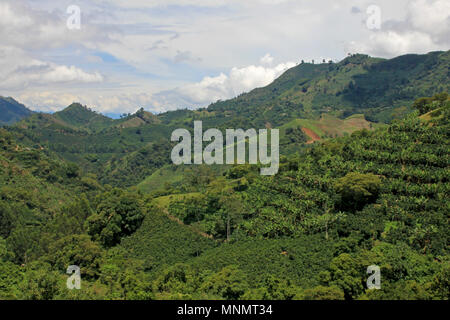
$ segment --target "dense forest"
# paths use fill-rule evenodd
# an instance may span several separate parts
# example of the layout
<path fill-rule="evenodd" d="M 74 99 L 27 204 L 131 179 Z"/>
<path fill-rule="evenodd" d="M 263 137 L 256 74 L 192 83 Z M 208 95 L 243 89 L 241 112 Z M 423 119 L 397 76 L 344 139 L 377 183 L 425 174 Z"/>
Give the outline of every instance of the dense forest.
<path fill-rule="evenodd" d="M 450 208 L 450 98 L 445 92 L 448 88 L 449 52 L 418 56 L 410 55 L 390 60 L 375 59 L 360 55 L 350 57 L 338 64 L 302 64 L 288 71 L 272 84 L 229 101 L 218 102 L 205 109 L 168 112 L 157 116 L 143 110 L 112 120 L 79 104 L 74 104 L 55 114 L 36 113 L 0 130 L 0 299 L 230 299 L 317 300 L 448 299 L 450 292 L 449 218 Z M 170 134 L 176 128 L 183 127 L 192 130 L 193 120 L 204 120 L 204 126 L 221 128 L 259 126 L 280 129 L 280 170 L 276 176 L 260 176 L 259 165 L 211 166 L 175 166 L 170 163 Z M 381 268 L 381 290 L 367 290 L 367 266 L 376 265 Z M 80 266 L 81 290 L 67 290 L 68 265 Z M 388 71 L 397 68 L 405 73 L 393 73 Z"/>

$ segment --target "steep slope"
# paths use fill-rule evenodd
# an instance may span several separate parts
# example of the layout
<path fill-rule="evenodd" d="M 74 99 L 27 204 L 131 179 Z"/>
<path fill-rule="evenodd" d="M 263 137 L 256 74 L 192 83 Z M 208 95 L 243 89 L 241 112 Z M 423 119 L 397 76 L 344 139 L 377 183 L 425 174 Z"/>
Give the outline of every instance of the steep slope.
<path fill-rule="evenodd" d="M 413 100 L 421 96 L 430 96 L 450 89 L 449 75 L 450 61 L 450 51 L 445 52 L 434 52 L 424 55 L 407 55 L 388 60 L 372 58 L 364 55 L 353 55 L 336 64 L 325 63 L 317 65 L 305 63 L 288 70 L 271 84 L 263 88 L 259 88 L 230 100 L 217 102 L 209 106 L 207 110 L 216 114 L 224 122 L 232 124 L 241 121 L 257 126 L 269 123 L 274 127 L 287 122 L 293 118 L 311 118 L 318 117 L 321 113 L 332 112 L 339 116 L 346 116 L 356 113 L 363 113 L 368 120 L 389 121 L 408 110 L 400 107 L 410 107 Z"/>
<path fill-rule="evenodd" d="M 0 97 L 0 126 L 6 125 L 10 125 L 32 114 L 33 112 L 12 98 L 10 97 Z"/>
<path fill-rule="evenodd" d="M 0 238 L 8 239 L 10 247 L 15 253 L 13 260 L 22 263 L 42 252 L 35 249 L 40 240 L 42 227 L 57 214 L 71 201 L 76 201 L 83 193 L 89 197 L 102 188 L 92 177 L 83 177 L 77 165 L 63 162 L 58 159 L 48 157 L 41 148 L 30 148 L 17 143 L 12 135 L 4 129 L 0 129 Z"/>
<path fill-rule="evenodd" d="M 169 215 L 180 219 L 187 225 L 214 236 L 215 247 L 205 245 L 208 241 L 185 234 L 183 225 L 177 225 L 156 208 L 150 212 L 141 228 L 121 244 L 133 257 L 145 259 L 152 277 L 157 279 L 157 297 L 164 298 L 197 293 L 215 286 L 208 283 L 195 286 L 194 280 L 201 283 L 209 275 L 217 272 L 233 284 L 245 284 L 230 298 L 285 299 L 299 298 L 308 299 L 445 299 L 448 295 L 446 280 L 449 268 L 448 233 L 449 161 L 449 128 L 450 102 L 445 95 L 430 101 L 430 111 L 420 116 L 415 112 L 402 120 L 374 131 L 363 130 L 346 137 L 331 140 L 313 146 L 297 158 L 283 159 L 279 175 L 271 177 L 255 176 L 250 166 L 233 167 L 225 176 L 205 184 L 191 183 L 189 193 L 182 193 L 184 186 L 174 190 L 171 195 L 155 198 L 153 202 L 166 208 Z M 366 290 L 367 267 L 373 264 L 380 266 L 383 274 L 381 290 Z M 229 188 L 230 181 L 240 177 L 247 182 L 244 188 Z M 181 237 L 170 237 L 178 231 Z M 180 238 L 189 242 L 177 243 Z"/>
<path fill-rule="evenodd" d="M 295 119 L 284 125 L 280 128 L 282 134 L 291 132 L 295 128 L 301 128 L 305 134 L 309 137 L 308 143 L 320 140 L 326 138 L 338 137 L 351 134 L 356 131 L 364 129 L 369 130 L 381 126 L 380 124 L 370 122 L 365 119 L 364 115 L 360 114 L 356 114 L 344 119 L 337 118 L 328 114 L 323 114 L 318 120 L 308 119 Z"/>

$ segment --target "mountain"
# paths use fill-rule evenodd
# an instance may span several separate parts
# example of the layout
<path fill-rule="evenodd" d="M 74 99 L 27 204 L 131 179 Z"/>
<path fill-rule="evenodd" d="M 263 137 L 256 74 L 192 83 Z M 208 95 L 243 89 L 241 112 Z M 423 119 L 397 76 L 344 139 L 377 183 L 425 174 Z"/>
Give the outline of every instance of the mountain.
<path fill-rule="evenodd" d="M 357 113 L 364 114 L 367 120 L 379 122 L 389 122 L 395 118 L 401 117 L 411 110 L 412 101 L 422 96 L 431 96 L 440 92 L 450 91 L 450 51 L 444 52 L 433 52 L 423 55 L 410 54 L 387 60 L 359 54 L 353 55 L 338 63 L 324 63 L 320 64 L 302 63 L 288 70 L 272 83 L 264 88 L 258 88 L 227 101 L 219 101 L 209 106 L 206 111 L 213 116 L 211 123 L 225 123 L 224 126 L 233 127 L 241 122 L 251 127 L 263 127 L 269 124 L 274 127 L 279 126 L 296 118 L 318 118 L 323 113 L 329 113 L 343 118 Z"/>
<path fill-rule="evenodd" d="M 123 117 L 119 120 L 114 121 L 114 126 L 120 128 L 134 128 L 139 127 L 145 125 L 158 124 L 161 122 L 158 117 L 150 112 L 146 111 L 142 108 L 141 108 L 134 114 Z"/>
<path fill-rule="evenodd" d="M 77 103 L 74 103 L 62 110 L 53 114 L 37 113 L 17 123 L 8 130 L 16 135 L 17 141 L 30 147 L 38 146 L 45 149 L 49 153 L 71 162 L 76 162 L 82 169 L 99 175 L 99 179 L 106 183 L 129 186 L 139 183 L 136 179 L 143 180 L 147 175 L 151 175 L 156 169 L 170 161 L 169 141 L 171 132 L 177 128 L 170 125 L 162 124 L 158 117 L 141 109 L 134 114 L 126 115 L 119 119 L 111 119 Z M 132 172 L 139 172 L 138 176 Z"/>
<path fill-rule="evenodd" d="M 211 104 L 208 108 L 196 110 L 180 110 L 154 115 L 141 109 L 134 114 L 123 115 L 120 119 L 111 119 L 77 103 L 73 103 L 62 111 L 51 114 L 35 114 L 15 124 L 11 130 L 19 133 L 18 141 L 30 146 L 37 145 L 44 147 L 66 160 L 78 163 L 85 171 L 97 173 L 101 182 L 124 186 L 131 186 L 139 183 L 170 162 L 168 150 L 170 135 L 175 128 L 186 128 L 192 131 L 194 120 L 202 120 L 204 129 L 213 127 L 223 130 L 227 128 L 281 128 L 281 154 L 297 153 L 314 141 L 322 140 L 345 135 L 364 128 L 371 130 L 411 112 L 412 101 L 419 97 L 450 90 L 450 84 L 448 80 L 450 65 L 450 51 L 444 52 L 433 52 L 423 55 L 407 55 L 387 60 L 361 55 L 352 55 L 338 63 L 324 63 L 320 64 L 302 63 L 288 70 L 272 83 L 265 87 L 256 89 L 232 99 Z"/>
<path fill-rule="evenodd" d="M 12 98 L 10 97 L 0 97 L 0 126 L 10 125 L 32 114 L 33 112 Z"/>
<path fill-rule="evenodd" d="M 60 120 L 67 125 L 71 127 L 80 128 L 91 130 L 95 131 L 109 126 L 113 121 L 113 120 L 86 107 L 78 103 L 74 103 L 67 107 L 63 110 L 55 113 L 53 115 L 56 119 Z"/>

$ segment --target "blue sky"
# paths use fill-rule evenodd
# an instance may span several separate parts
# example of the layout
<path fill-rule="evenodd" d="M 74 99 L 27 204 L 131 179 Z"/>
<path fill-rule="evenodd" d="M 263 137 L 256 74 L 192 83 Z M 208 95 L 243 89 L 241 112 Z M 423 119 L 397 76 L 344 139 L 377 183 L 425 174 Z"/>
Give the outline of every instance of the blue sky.
<path fill-rule="evenodd" d="M 289 68 L 301 61 L 340 60 L 348 54 L 358 52 L 383 57 L 391 57 L 407 53 L 424 53 L 437 50 L 448 50 L 450 43 L 450 1 L 446 0 L 339 0 L 177 0 L 157 0 L 149 1 L 127 0 L 59 0 L 2 0 L 0 5 L 0 66 L 3 71 L 0 77 L 0 95 L 14 97 L 34 110 L 57 111 L 77 100 L 102 113 L 116 113 L 133 112 L 141 107 L 153 112 L 204 106 L 219 99 L 226 99 L 269 83 Z M 80 29 L 69 29 L 66 21 L 72 17 L 67 8 L 74 5 L 80 9 Z"/>

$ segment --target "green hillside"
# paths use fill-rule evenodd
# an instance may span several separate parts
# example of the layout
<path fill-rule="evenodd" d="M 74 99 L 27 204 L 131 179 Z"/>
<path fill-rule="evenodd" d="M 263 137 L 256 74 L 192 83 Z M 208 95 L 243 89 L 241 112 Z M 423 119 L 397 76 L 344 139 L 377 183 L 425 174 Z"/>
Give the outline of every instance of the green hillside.
<path fill-rule="evenodd" d="M 178 167 L 171 165 L 166 165 L 147 177 L 137 185 L 138 189 L 146 193 L 160 189 L 164 187 L 164 183 L 175 184 L 180 182 L 183 180 L 185 169 L 184 167 Z"/>
<path fill-rule="evenodd" d="M 62 111 L 54 113 L 53 115 L 56 119 L 60 120 L 64 123 L 71 127 L 88 129 L 94 131 L 108 127 L 112 124 L 113 120 L 107 117 L 97 113 L 78 103 L 73 103 Z"/>
<path fill-rule="evenodd" d="M 247 279 L 248 291 L 242 290 L 240 297 L 285 299 L 315 297 L 333 293 L 334 298 L 358 299 L 431 299 L 435 293 L 441 298 L 448 297 L 443 280 L 449 269 L 448 248 L 449 235 L 447 231 L 450 164 L 449 130 L 450 100 L 434 100 L 432 110 L 419 118 L 417 112 L 406 119 L 372 132 L 365 130 L 354 133 L 350 136 L 331 140 L 307 150 L 297 158 L 288 158 L 283 161 L 281 173 L 269 178 L 255 175 L 251 167 L 231 170 L 226 176 L 228 181 L 212 180 L 206 188 L 198 184 L 199 192 L 194 196 L 165 196 L 163 202 L 170 215 L 178 217 L 185 223 L 213 236 L 216 241 L 226 241 L 217 248 L 211 249 L 177 267 L 195 279 L 206 272 L 226 272 L 238 279 Z M 365 268 L 374 263 L 380 265 L 384 271 L 383 289 L 376 292 L 365 290 L 364 280 Z M 159 290 L 162 297 L 171 297 L 176 293 L 193 294 L 201 291 L 202 285 L 194 291 L 187 280 L 172 289 Z M 275 278 L 278 285 L 271 293 L 268 286 Z M 246 182 L 235 186 L 231 181 L 237 178 Z"/>
<path fill-rule="evenodd" d="M 363 129 L 337 138 L 329 138 L 282 156 L 279 174 L 270 177 L 260 176 L 256 166 L 245 165 L 228 167 L 223 173 L 207 166 L 196 166 L 181 172 L 162 165 L 159 172 L 168 177 L 169 183 L 156 190 L 153 178 L 146 179 L 150 193 L 146 196 L 135 186 L 125 189 L 98 182 L 93 174 L 86 174 L 75 165 L 60 159 L 42 143 L 31 147 L 16 140 L 28 141 L 23 125 L 34 125 L 30 120 L 17 127 L 0 130 L 0 159 L 2 163 L 0 197 L 0 299 L 304 299 L 308 300 L 333 299 L 448 299 L 449 252 L 448 245 L 450 143 L 449 138 L 450 99 L 445 93 L 429 98 L 422 98 L 412 103 L 416 111 L 405 118 L 372 130 Z M 144 161 L 157 161 L 153 154 L 166 155 L 150 143 L 149 156 L 142 160 L 136 150 L 119 159 L 117 166 L 108 169 L 133 184 L 155 173 L 138 171 L 140 163 L 148 168 L 158 166 Z M 307 123 L 297 119 L 283 130 L 299 125 L 319 127 L 328 136 L 334 127 L 341 134 L 354 129 L 355 121 L 366 126 L 362 115 L 343 119 L 325 116 Z M 81 290 L 66 290 L 66 267 L 72 264 L 80 265 L 83 284 Z M 380 266 L 382 274 L 382 290 L 366 290 L 367 268 L 370 264 Z M 85 130 L 65 127 L 62 119 L 44 115 L 31 117 L 45 122 L 51 127 L 62 126 L 75 137 Z M 168 127 L 161 122 L 147 127 Z M 113 134 L 119 127 L 104 130 Z M 125 182 L 111 180 L 114 185 Z"/>
<path fill-rule="evenodd" d="M 15 253 L 10 257 L 13 261 L 24 262 L 42 254 L 42 248 L 38 249 L 40 236 L 45 229 L 45 225 L 68 206 L 71 201 L 87 201 L 92 198 L 94 193 L 102 189 L 99 183 L 91 176 L 82 176 L 77 165 L 50 158 L 39 148 L 28 148 L 17 143 L 11 134 L 0 128 L 0 143 L 1 147 L 0 160 L 2 164 L 0 172 L 0 237 L 7 238 L 9 248 Z M 72 221 L 74 229 L 80 223 Z M 56 232 L 51 237 L 57 236 Z M 84 212 L 84 216 L 90 212 Z M 81 215 L 76 219 L 82 219 Z M 69 227 L 67 231 L 73 230 Z"/>
<path fill-rule="evenodd" d="M 428 96 L 445 91 L 449 91 L 448 71 L 450 66 L 450 51 L 445 52 L 435 52 L 424 55 L 407 55 L 389 60 L 378 59 L 363 55 L 353 55 L 336 64 L 332 63 L 317 64 L 303 63 L 287 71 L 267 87 L 257 89 L 230 100 L 217 102 L 208 107 L 207 111 L 215 113 L 214 121 L 222 121 L 232 124 L 237 117 L 241 121 L 250 121 L 249 125 L 261 127 L 268 123 L 274 126 L 278 126 L 294 118 L 310 118 L 328 112 L 332 112 L 345 116 L 357 113 L 362 113 L 371 121 L 387 122 L 404 113 L 402 107 L 411 107 L 411 101 L 422 96 Z"/>
<path fill-rule="evenodd" d="M 366 129 L 369 130 L 382 126 L 381 124 L 371 123 L 364 118 L 364 115 L 356 114 L 344 119 L 340 119 L 336 117 L 327 114 L 323 114 L 319 120 L 309 119 L 295 119 L 286 124 L 281 127 L 282 133 L 287 131 L 288 132 L 295 128 L 301 128 L 306 132 L 304 132 L 308 137 L 308 144 L 326 138 L 331 138 L 349 135 L 355 131 Z"/>
<path fill-rule="evenodd" d="M 35 114 L 7 129 L 14 134 L 19 142 L 31 147 L 36 146 L 42 147 L 47 153 L 56 155 L 65 160 L 76 163 L 86 172 L 94 173 L 105 183 L 130 186 L 139 182 L 134 174 L 130 175 L 124 171 L 142 172 L 138 179 L 143 179 L 155 170 L 168 162 L 170 153 L 168 153 L 170 134 L 176 128 L 161 124 L 152 114 L 141 111 L 121 119 L 113 120 L 93 112 L 78 104 L 74 104 L 58 113 L 52 114 Z"/>

